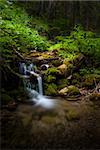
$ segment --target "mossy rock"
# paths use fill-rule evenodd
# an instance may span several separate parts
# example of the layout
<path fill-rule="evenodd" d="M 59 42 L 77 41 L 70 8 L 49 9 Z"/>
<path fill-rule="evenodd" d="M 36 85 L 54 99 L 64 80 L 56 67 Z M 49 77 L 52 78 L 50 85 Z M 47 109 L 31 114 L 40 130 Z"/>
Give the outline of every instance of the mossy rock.
<path fill-rule="evenodd" d="M 60 66 L 62 63 L 62 61 L 60 60 L 54 60 L 52 61 L 52 65 L 54 65 L 56 67 Z"/>
<path fill-rule="evenodd" d="M 14 100 L 8 95 L 9 94 L 3 93 L 2 92 L 0 100 L 1 102 L 1 106 L 6 105 L 7 105 L 12 101 Z"/>
<path fill-rule="evenodd" d="M 79 95 L 80 93 L 79 89 L 75 86 L 74 85 L 70 85 L 70 86 L 64 88 L 59 91 L 59 94 L 64 95 L 69 95 L 67 96 L 75 95 Z"/>
<path fill-rule="evenodd" d="M 75 86 L 74 85 L 70 85 L 69 87 L 68 85 L 68 93 L 71 95 L 76 95 L 80 94 L 80 93 L 79 89 Z"/>
<path fill-rule="evenodd" d="M 77 110 L 72 109 L 70 110 L 66 113 L 66 116 L 67 120 L 72 121 L 81 119 L 80 118 L 80 116 Z"/>
<path fill-rule="evenodd" d="M 74 67 L 73 64 L 69 63 L 70 64 L 65 65 L 67 64 L 63 64 L 58 67 L 58 69 L 61 75 L 64 75 L 66 77 L 70 75 L 72 70 L 73 70 Z"/>
<path fill-rule="evenodd" d="M 63 65 L 64 64 L 67 66 L 69 66 L 70 63 L 68 59 L 66 57 L 63 61 Z"/>
<path fill-rule="evenodd" d="M 52 83 L 53 84 L 46 84 L 45 89 L 45 94 L 48 95 L 57 95 L 57 88 L 56 84 Z"/>

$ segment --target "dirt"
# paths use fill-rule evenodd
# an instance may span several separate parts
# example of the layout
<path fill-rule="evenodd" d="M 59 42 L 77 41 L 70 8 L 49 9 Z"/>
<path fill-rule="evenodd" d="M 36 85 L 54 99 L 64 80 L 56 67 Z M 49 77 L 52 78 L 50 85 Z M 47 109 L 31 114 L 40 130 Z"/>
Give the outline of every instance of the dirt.
<path fill-rule="evenodd" d="M 49 110 L 44 109 L 40 107 L 34 107 L 34 105 L 28 104 L 19 104 L 15 111 L 9 111 L 5 109 L 1 109 L 1 148 L 5 150 L 14 150 L 19 149 L 17 150 L 23 149 L 27 150 L 36 149 L 36 150 L 41 149 L 68 150 L 99 150 L 100 148 L 99 140 L 100 138 L 100 108 L 99 110 L 100 102 L 98 101 L 91 101 L 87 98 L 82 98 L 81 100 L 77 101 L 67 101 L 67 99 L 57 98 L 58 100 L 58 104 L 55 109 Z"/>

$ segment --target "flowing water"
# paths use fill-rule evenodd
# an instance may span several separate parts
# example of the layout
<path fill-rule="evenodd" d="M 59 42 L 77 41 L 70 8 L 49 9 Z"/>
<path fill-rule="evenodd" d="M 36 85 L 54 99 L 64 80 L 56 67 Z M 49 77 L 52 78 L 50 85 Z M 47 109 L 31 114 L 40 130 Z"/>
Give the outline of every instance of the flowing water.
<path fill-rule="evenodd" d="M 20 73 L 24 75 L 24 79 L 23 80 L 25 91 L 26 89 L 30 98 L 30 100 L 34 101 L 35 102 L 35 106 L 39 106 L 43 107 L 47 109 L 51 109 L 55 107 L 57 102 L 55 101 L 57 100 L 50 99 L 44 96 L 43 95 L 43 90 L 42 81 L 42 77 L 38 74 L 35 72 L 34 71 L 34 65 L 32 64 L 28 65 L 28 66 L 24 63 L 20 63 L 20 65 L 19 69 Z M 38 86 L 38 92 L 33 89 L 33 85 L 30 81 L 30 77 L 29 74 L 32 75 L 37 78 Z"/>

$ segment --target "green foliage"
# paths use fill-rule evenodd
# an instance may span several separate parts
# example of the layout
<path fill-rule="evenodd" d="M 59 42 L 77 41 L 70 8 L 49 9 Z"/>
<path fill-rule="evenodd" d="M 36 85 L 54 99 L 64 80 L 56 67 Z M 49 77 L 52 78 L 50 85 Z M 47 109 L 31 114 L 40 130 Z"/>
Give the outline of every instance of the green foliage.
<path fill-rule="evenodd" d="M 40 18 L 33 18 L 35 19 L 31 18 L 31 27 L 34 28 L 41 34 L 48 32 L 49 29 L 48 24 L 46 21 Z"/>
<path fill-rule="evenodd" d="M 49 83 L 52 82 L 54 82 L 56 79 L 56 77 L 51 75 L 47 75 L 49 76 L 45 76 L 45 81 Z"/>
<path fill-rule="evenodd" d="M 50 69 L 46 70 L 46 75 L 56 75 L 60 72 L 59 71 L 56 67 L 51 67 L 53 68 L 48 68 Z"/>
<path fill-rule="evenodd" d="M 80 69 L 80 73 L 79 71 L 80 75 L 90 75 L 88 74 L 100 75 L 100 70 L 99 69 L 87 68 L 84 68 Z"/>
<path fill-rule="evenodd" d="M 8 3 L 7 1 L 1 1 L 0 5 L 1 13 L 0 23 L 1 33 L 0 41 L 1 43 L 1 48 L 2 56 L 8 59 L 11 57 L 13 48 L 15 48 L 20 51 L 23 52 L 24 50 L 24 52 L 28 49 L 34 49 L 43 51 L 44 50 L 47 48 L 47 42 L 45 38 L 39 35 L 38 31 L 35 29 L 30 28 L 30 24 L 31 20 L 30 18 L 24 10 L 18 7 L 12 3 Z"/>
<path fill-rule="evenodd" d="M 84 31 L 81 26 L 75 26 L 74 30 L 75 31 L 71 32 L 70 36 L 66 36 L 65 38 L 59 37 L 56 38 L 56 40 L 58 40 L 56 44 L 52 45 L 49 49 L 50 50 L 54 49 L 58 49 L 59 51 L 59 56 L 64 57 L 62 58 L 67 58 L 70 54 L 79 53 L 81 52 L 82 53 L 85 55 L 92 57 L 98 60 L 99 60 L 100 56 L 100 38 L 95 36 L 97 35 L 92 32 L 88 31 Z"/>
<path fill-rule="evenodd" d="M 58 82 L 58 88 L 59 90 L 64 88 L 64 87 L 68 86 L 69 83 L 67 79 L 60 79 Z"/>
<path fill-rule="evenodd" d="M 46 84 L 45 90 L 45 94 L 48 95 L 57 95 L 57 88 L 56 84 L 52 83 L 50 84 Z"/>

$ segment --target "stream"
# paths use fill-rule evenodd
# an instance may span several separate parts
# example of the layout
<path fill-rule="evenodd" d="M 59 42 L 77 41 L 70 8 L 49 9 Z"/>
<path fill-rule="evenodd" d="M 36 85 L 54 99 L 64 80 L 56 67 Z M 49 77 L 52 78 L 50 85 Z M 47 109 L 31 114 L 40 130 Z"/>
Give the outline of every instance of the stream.
<path fill-rule="evenodd" d="M 45 96 L 43 94 L 42 77 L 38 74 L 36 73 L 34 69 L 34 65 L 32 64 L 28 65 L 28 66 L 24 63 L 20 63 L 20 65 L 19 69 L 20 73 L 24 75 L 23 84 L 24 82 L 24 87 L 29 96 L 31 101 L 35 102 L 35 106 L 39 106 L 43 107 L 47 109 L 51 109 L 55 107 L 56 107 L 57 103 L 57 101 L 49 98 L 48 96 L 48 98 Z M 38 84 L 38 91 L 37 91 L 33 89 L 33 84 L 31 83 L 29 77 L 30 79 L 30 75 L 33 75 L 35 79 L 36 78 L 37 78 Z"/>

